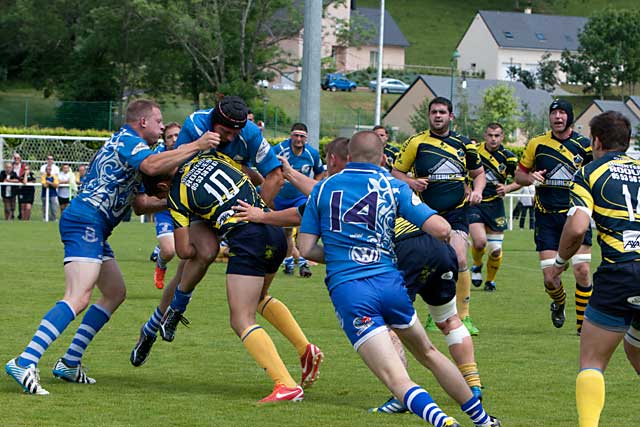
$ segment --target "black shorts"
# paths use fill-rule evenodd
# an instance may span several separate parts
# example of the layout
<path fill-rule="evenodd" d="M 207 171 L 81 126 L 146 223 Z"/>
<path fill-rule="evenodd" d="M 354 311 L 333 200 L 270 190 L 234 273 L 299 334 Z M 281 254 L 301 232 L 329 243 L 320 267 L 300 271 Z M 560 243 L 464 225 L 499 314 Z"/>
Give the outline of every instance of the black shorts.
<path fill-rule="evenodd" d="M 535 224 L 534 239 L 536 246 L 536 251 L 540 252 L 544 250 L 550 250 L 557 251 L 559 247 L 560 237 L 567 218 L 566 213 L 543 213 L 537 210 L 535 212 Z M 585 235 L 582 244 L 592 246 L 592 232 L 590 228 Z"/>
<path fill-rule="evenodd" d="M 286 254 L 287 245 L 283 230 L 279 227 L 263 224 L 249 223 L 237 227 L 227 233 L 226 238 L 229 248 L 229 260 L 227 266 L 227 274 L 232 274 L 263 277 L 267 274 L 276 273 Z"/>
<path fill-rule="evenodd" d="M 33 204 L 34 200 L 34 193 L 28 194 L 24 194 L 20 193 L 18 196 L 19 205 L 20 204 Z"/>
<path fill-rule="evenodd" d="M 427 304 L 435 306 L 443 305 L 456 296 L 456 283 L 458 276 L 458 263 L 455 251 L 451 246 L 424 233 L 396 241 L 395 246 L 399 270 L 403 273 L 410 298 L 415 301 L 416 295 L 420 295 Z"/>
<path fill-rule="evenodd" d="M 635 314 L 636 320 L 640 318 L 640 307 L 636 305 L 632 305 L 628 300 L 630 298 L 640 296 L 640 262 L 634 261 L 611 264 L 601 264 L 598 268 L 593 277 L 593 293 L 589 300 L 589 305 L 598 310 L 607 314 L 625 319 L 625 324 L 631 324 Z"/>
<path fill-rule="evenodd" d="M 498 198 L 488 202 L 483 202 L 478 205 L 469 206 L 468 208 L 469 224 L 478 223 L 484 224 L 493 231 L 501 232 L 507 229 L 507 224 L 503 198 Z"/>
<path fill-rule="evenodd" d="M 464 207 L 458 208 L 440 215 L 450 223 L 452 230 L 462 231 L 468 234 L 469 228 L 468 207 L 465 205 Z"/>
<path fill-rule="evenodd" d="M 68 204 L 70 202 L 70 198 L 67 198 L 58 196 L 58 201 L 60 205 L 64 204 Z"/>

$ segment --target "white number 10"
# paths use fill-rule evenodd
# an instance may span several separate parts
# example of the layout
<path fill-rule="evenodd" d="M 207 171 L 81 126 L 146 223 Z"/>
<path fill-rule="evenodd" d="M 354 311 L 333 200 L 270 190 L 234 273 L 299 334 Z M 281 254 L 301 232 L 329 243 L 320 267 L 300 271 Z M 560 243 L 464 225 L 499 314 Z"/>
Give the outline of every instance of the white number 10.
<path fill-rule="evenodd" d="M 635 222 L 635 213 L 640 215 L 640 188 L 638 189 L 638 193 L 636 197 L 638 202 L 635 209 L 635 212 L 632 204 L 632 200 L 630 192 L 627 184 L 622 184 L 622 193 L 624 196 L 627 209 L 630 221 Z"/>

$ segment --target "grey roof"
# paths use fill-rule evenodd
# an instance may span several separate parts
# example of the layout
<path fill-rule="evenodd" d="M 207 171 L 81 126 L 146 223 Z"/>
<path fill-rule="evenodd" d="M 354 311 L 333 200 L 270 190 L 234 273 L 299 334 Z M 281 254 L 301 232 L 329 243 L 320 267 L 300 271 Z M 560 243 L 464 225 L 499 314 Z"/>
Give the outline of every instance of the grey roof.
<path fill-rule="evenodd" d="M 385 10 L 384 27 L 384 45 L 391 46 L 395 46 L 408 47 L 410 44 L 406 39 L 404 35 L 388 11 L 389 10 Z M 359 8 L 351 11 L 351 19 L 353 19 L 355 15 L 360 15 L 366 20 L 367 24 L 366 25 L 375 31 L 374 36 L 365 44 L 372 45 L 378 45 L 379 34 L 380 10 L 375 8 Z"/>
<path fill-rule="evenodd" d="M 489 80 L 470 78 L 466 78 L 467 86 L 465 90 L 459 87 L 454 87 L 453 103 L 455 111 L 460 100 L 459 90 L 464 90 L 467 95 L 467 99 L 470 107 L 477 107 L 482 105 L 484 93 L 487 89 L 499 85 L 507 85 L 514 88 L 514 96 L 518 98 L 521 108 L 526 102 L 529 110 L 536 114 L 540 114 L 546 112 L 553 99 L 549 93 L 543 90 L 526 88 L 521 82 L 496 80 Z M 435 95 L 450 98 L 451 86 L 451 77 L 443 76 L 419 75 L 417 79 L 422 79 Z"/>
<path fill-rule="evenodd" d="M 636 136 L 638 124 L 640 123 L 640 118 L 637 117 L 633 112 L 625 103 L 621 101 L 601 100 L 594 100 L 593 102 L 602 112 L 611 110 L 618 112 L 626 116 L 630 120 L 631 124 L 631 132 L 632 138 Z M 631 97 L 637 99 L 633 100 L 636 104 L 640 99 L 640 98 L 636 97 Z"/>
<path fill-rule="evenodd" d="M 498 45 L 504 48 L 516 48 L 537 49 L 553 51 L 562 51 L 566 49 L 570 51 L 576 51 L 579 46 L 578 34 L 589 19 L 583 17 L 550 15 L 480 10 L 479 13 Z M 506 36 L 511 33 L 512 39 Z M 543 36 L 544 40 L 538 38 Z"/>

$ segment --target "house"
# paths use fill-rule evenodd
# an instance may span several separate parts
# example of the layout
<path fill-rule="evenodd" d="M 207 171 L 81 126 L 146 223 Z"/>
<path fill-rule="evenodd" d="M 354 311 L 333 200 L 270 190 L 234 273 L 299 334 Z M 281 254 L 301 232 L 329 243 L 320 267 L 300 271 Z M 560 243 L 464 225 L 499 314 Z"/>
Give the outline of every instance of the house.
<path fill-rule="evenodd" d="M 640 158 L 640 152 L 637 147 L 638 135 L 638 127 L 640 124 L 640 97 L 636 96 L 626 97 L 625 101 L 601 100 L 594 100 L 576 119 L 574 125 L 574 129 L 578 132 L 583 134 L 589 137 L 589 122 L 595 116 L 603 112 L 611 110 L 621 113 L 629 119 L 631 124 L 631 140 L 629 154 L 636 158 Z"/>
<path fill-rule="evenodd" d="M 526 104 L 529 110 L 537 114 L 547 114 L 552 98 L 548 92 L 536 89 L 529 89 L 520 82 L 478 79 L 474 78 L 468 78 L 454 85 L 454 93 L 451 97 L 451 77 L 442 76 L 419 75 L 407 90 L 387 111 L 383 117 L 385 125 L 391 126 L 406 134 L 416 133 L 409 122 L 416 109 L 427 99 L 431 100 L 438 96 L 449 98 L 453 98 L 454 114 L 459 108 L 460 101 L 466 99 L 471 111 L 482 104 L 484 93 L 488 88 L 502 84 L 511 86 L 514 90 L 514 94 L 520 102 L 521 107 Z"/>
<path fill-rule="evenodd" d="M 548 52 L 551 60 L 560 60 L 563 50 L 574 52 L 579 48 L 578 34 L 587 22 L 587 18 L 581 17 L 534 14 L 529 11 L 523 13 L 479 10 L 456 48 L 460 55 L 458 62 L 458 69 L 468 72 L 484 72 L 487 79 L 510 80 L 507 73 L 508 69 L 513 66 L 535 73 L 542 56 Z M 558 77 L 562 83 L 566 81 L 566 75 L 558 70 Z"/>
<path fill-rule="evenodd" d="M 379 32 L 380 10 L 373 8 L 356 8 L 355 1 L 350 2 L 334 2 L 327 6 L 323 12 L 321 58 L 332 58 L 338 72 L 348 72 L 366 68 L 370 66 L 377 67 Z M 403 69 L 405 64 L 405 49 L 410 45 L 388 11 L 385 11 L 384 26 L 383 67 Z M 358 46 L 345 46 L 340 43 L 337 34 L 345 22 L 349 22 L 351 28 L 360 28 L 366 33 L 371 33 L 370 37 L 365 40 L 361 40 Z M 303 53 L 303 31 L 301 30 L 295 37 L 284 40 L 279 43 L 280 48 L 288 55 L 290 62 L 297 62 L 301 64 Z M 299 82 L 301 78 L 302 67 L 298 66 L 280 70 L 287 80 Z"/>

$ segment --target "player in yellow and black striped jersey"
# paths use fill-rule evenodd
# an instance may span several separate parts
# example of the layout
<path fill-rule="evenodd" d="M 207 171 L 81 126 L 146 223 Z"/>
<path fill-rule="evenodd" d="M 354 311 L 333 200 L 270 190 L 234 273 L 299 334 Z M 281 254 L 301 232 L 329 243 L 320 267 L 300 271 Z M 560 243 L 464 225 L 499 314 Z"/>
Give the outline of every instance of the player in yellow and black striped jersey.
<path fill-rule="evenodd" d="M 594 161 L 580 169 L 574 177 L 571 192 L 571 208 L 562 234 L 558 251 L 552 271 L 554 280 L 558 282 L 569 258 L 575 254 L 580 246 L 585 233 L 590 229 L 590 216 L 598 229 L 598 240 L 602 254 L 602 261 L 593 277 L 594 291 L 586 309 L 584 324 L 580 339 L 580 370 L 576 382 L 576 399 L 580 427 L 597 427 L 604 404 L 605 396 L 604 372 L 614 351 L 624 336 L 626 356 L 640 375 L 640 162 L 624 154 L 629 146 L 631 131 L 630 121 L 621 113 L 609 111 L 592 118 L 590 125 L 592 137 Z"/>
<path fill-rule="evenodd" d="M 522 186 L 536 185 L 535 208 L 535 230 L 534 237 L 543 273 L 545 290 L 552 300 L 551 307 L 551 319 L 554 326 L 558 328 L 563 326 L 565 319 L 564 309 L 566 300 L 566 293 L 563 286 L 555 284 L 551 281 L 549 268 L 553 265 L 553 259 L 557 253 L 560 236 L 566 219 L 566 213 L 569 209 L 569 191 L 574 172 L 592 160 L 592 152 L 589 139 L 572 130 L 573 109 L 570 103 L 564 100 L 554 100 L 549 108 L 550 131 L 529 141 L 516 173 L 516 182 Z M 591 230 L 585 236 L 582 247 L 572 259 L 573 270 L 576 281 L 576 330 L 580 333 L 585 308 L 592 290 L 590 278 L 591 242 Z"/>
<path fill-rule="evenodd" d="M 283 400 L 302 400 L 304 393 L 301 387 L 290 375 L 267 332 L 256 324 L 256 311 L 260 312 L 270 323 L 278 325 L 278 329 L 296 348 L 303 364 L 302 385 L 309 386 L 317 377 L 319 364 L 322 360 L 323 355 L 319 348 L 309 342 L 286 306 L 268 294 L 270 284 L 286 253 L 286 242 L 283 230 L 277 226 L 238 221 L 235 217 L 233 208 L 241 200 L 256 208 L 267 209 L 248 176 L 239 170 L 239 165 L 222 153 L 213 152 L 199 155 L 182 166 L 173 179 L 167 204 L 176 225 L 174 235 L 176 242 L 176 250 L 183 259 L 195 252 L 189 242 L 189 225 L 196 222 L 205 222 L 227 240 L 229 248 L 229 260 L 227 264 L 227 290 L 232 328 L 240 338 L 247 350 L 260 366 L 264 368 L 275 384 L 273 393 L 260 402 L 267 403 Z M 165 338 L 164 324 L 172 324 L 172 317 L 182 318 L 195 285 L 188 290 L 178 285 L 173 299 L 162 320 L 161 331 L 164 340 L 173 340 Z M 175 333 L 176 321 L 173 327 L 171 333 Z"/>
<path fill-rule="evenodd" d="M 472 245 L 471 249 L 473 261 L 471 272 L 472 285 L 479 287 L 482 283 L 483 257 L 488 247 L 487 274 L 484 291 L 496 291 L 495 277 L 502 262 L 502 244 L 507 223 L 506 218 L 503 199 L 506 194 L 522 187 L 515 183 L 507 183 L 507 179 L 514 176 L 517 165 L 517 157 L 502 145 L 504 138 L 504 128 L 498 123 L 491 123 L 485 128 L 484 141 L 478 148 L 478 153 L 481 159 L 485 173 L 487 183 L 483 192 L 483 200 L 479 205 L 469 206 L 470 235 L 472 239 Z"/>
<path fill-rule="evenodd" d="M 397 156 L 399 152 L 398 148 L 388 143 L 389 136 L 387 131 L 385 127 L 381 125 L 375 125 L 372 130 L 381 139 L 384 144 L 384 153 L 386 160 L 385 166 L 390 173 L 394 163 Z"/>
<path fill-rule="evenodd" d="M 453 231 L 450 244 L 455 249 L 458 261 L 459 273 L 456 293 L 457 297 L 458 312 L 465 325 L 474 336 L 479 330 L 473 325 L 469 312 L 471 280 L 467 264 L 467 238 L 469 226 L 466 203 L 473 205 L 481 202 L 486 181 L 481 161 L 478 155 L 476 145 L 467 138 L 450 130 L 450 124 L 453 117 L 453 109 L 450 100 L 438 96 L 429 102 L 429 130 L 413 136 L 404 143 L 397 158 L 392 171 L 393 176 L 406 182 L 420 197 L 429 206 L 434 209 L 450 223 Z M 473 181 L 473 189 L 467 196 L 465 192 L 465 182 L 468 174 Z"/>

